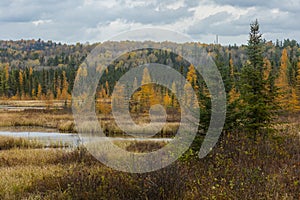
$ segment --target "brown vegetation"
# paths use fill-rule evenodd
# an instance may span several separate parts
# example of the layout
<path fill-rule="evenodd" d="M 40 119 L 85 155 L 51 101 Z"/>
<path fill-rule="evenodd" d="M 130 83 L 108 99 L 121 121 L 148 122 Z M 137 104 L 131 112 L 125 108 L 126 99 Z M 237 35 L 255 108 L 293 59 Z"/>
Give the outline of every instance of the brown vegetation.
<path fill-rule="evenodd" d="M 242 134 L 235 133 L 227 134 L 207 157 L 201 160 L 187 153 L 178 161 L 168 167 L 155 172 L 140 174 L 131 174 L 118 172 L 104 166 L 82 148 L 76 150 L 32 149 L 23 150 L 15 149 L 0 151 L 1 162 L 0 167 L 0 199 L 18 199 L 22 198 L 29 199 L 295 199 L 299 198 L 300 188 L 299 170 L 300 156 L 299 146 L 300 142 L 298 132 L 299 128 L 287 127 L 281 132 L 295 130 L 288 135 L 279 134 L 265 140 L 260 138 L 255 142 Z M 149 144 L 133 143 L 124 148 L 128 150 L 137 151 L 152 151 L 155 146 L 159 148 L 160 144 Z"/>

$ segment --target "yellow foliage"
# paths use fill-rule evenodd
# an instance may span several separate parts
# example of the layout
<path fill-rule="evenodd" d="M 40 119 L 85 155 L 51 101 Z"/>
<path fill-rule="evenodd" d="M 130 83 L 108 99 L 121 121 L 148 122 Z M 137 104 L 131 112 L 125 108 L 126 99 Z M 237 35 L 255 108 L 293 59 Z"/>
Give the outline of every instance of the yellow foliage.
<path fill-rule="evenodd" d="M 163 99 L 165 107 L 166 106 L 167 107 L 171 105 L 172 101 L 172 100 L 169 95 L 167 91 L 166 94 L 165 94 Z"/>
<path fill-rule="evenodd" d="M 193 65 L 190 65 L 189 70 L 187 74 L 187 81 L 194 87 L 196 87 L 193 89 L 197 89 L 197 83 L 196 85 L 197 81 L 197 76 L 196 71 Z"/>
<path fill-rule="evenodd" d="M 291 97 L 289 101 L 289 104 L 291 111 L 295 111 L 300 110 L 299 101 L 297 96 L 296 93 L 295 89 L 293 88 L 291 93 Z"/>
<path fill-rule="evenodd" d="M 42 89 L 41 84 L 38 84 L 37 98 L 37 99 L 41 100 L 42 94 Z"/>
<path fill-rule="evenodd" d="M 271 63 L 268 58 L 264 58 L 264 80 L 267 80 L 269 77 L 271 70 Z"/>
<path fill-rule="evenodd" d="M 287 51 L 285 48 L 282 52 L 281 62 L 279 71 L 279 75 L 275 83 L 275 84 L 279 89 L 279 93 L 280 93 L 277 99 L 278 103 L 283 107 L 281 108 L 287 108 L 289 102 L 288 102 L 290 97 L 291 91 L 288 81 L 287 70 L 289 63 Z"/>
<path fill-rule="evenodd" d="M 69 98 L 68 89 L 69 85 L 67 80 L 66 73 L 67 72 L 63 71 L 63 82 L 61 95 L 61 99 L 66 100 Z"/>
<path fill-rule="evenodd" d="M 234 75 L 235 77 L 234 68 L 232 57 L 229 62 L 230 72 L 230 77 L 233 82 L 232 87 L 229 93 L 229 103 L 232 103 L 238 99 L 240 95 L 237 91 L 235 81 Z"/>

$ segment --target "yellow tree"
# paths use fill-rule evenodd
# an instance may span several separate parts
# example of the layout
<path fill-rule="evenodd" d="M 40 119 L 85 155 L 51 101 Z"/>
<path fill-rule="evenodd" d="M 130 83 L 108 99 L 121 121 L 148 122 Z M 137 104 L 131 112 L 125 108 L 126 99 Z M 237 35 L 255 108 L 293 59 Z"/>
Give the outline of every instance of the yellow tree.
<path fill-rule="evenodd" d="M 168 91 L 166 91 L 166 93 L 163 98 L 163 100 L 165 107 L 168 107 L 172 105 L 172 100 L 170 96 L 169 95 Z"/>
<path fill-rule="evenodd" d="M 110 93 L 109 84 L 107 80 L 105 84 L 106 96 L 108 97 Z"/>
<path fill-rule="evenodd" d="M 232 58 L 231 58 L 229 62 L 230 72 L 230 78 L 232 82 L 232 87 L 230 91 L 229 92 L 229 103 L 232 103 L 238 99 L 240 95 L 237 90 L 235 82 L 235 79 L 234 66 Z"/>
<path fill-rule="evenodd" d="M 58 83 L 56 87 L 56 97 L 57 99 L 61 99 L 61 90 L 60 81 L 58 81 Z"/>
<path fill-rule="evenodd" d="M 29 75 L 32 76 L 33 72 L 33 68 L 31 66 L 29 69 Z"/>
<path fill-rule="evenodd" d="M 197 76 L 195 68 L 193 65 L 190 65 L 189 68 L 187 75 L 187 81 L 188 81 L 198 96 L 199 98 L 199 86 L 197 82 Z M 188 106 L 195 107 L 196 107 L 197 104 L 202 103 L 197 101 L 199 100 L 193 95 L 192 94 L 191 87 L 190 90 L 188 86 L 189 84 L 187 82 L 184 87 L 185 92 L 188 99 L 187 98 L 185 102 Z M 204 96 L 205 94 L 204 88 L 202 88 L 203 90 L 202 92 Z"/>
<path fill-rule="evenodd" d="M 177 93 L 177 87 L 175 82 L 173 82 L 171 87 L 172 89 L 172 97 L 171 95 L 172 103 L 172 107 L 174 108 L 178 108 L 178 102 L 176 98 L 178 97 L 176 97 Z"/>
<path fill-rule="evenodd" d="M 5 67 L 5 79 L 8 80 L 9 78 L 9 67 L 8 63 Z"/>
<path fill-rule="evenodd" d="M 37 97 L 37 99 L 41 100 L 42 96 L 42 88 L 41 84 L 38 84 Z"/>
<path fill-rule="evenodd" d="M 121 109 L 123 104 L 125 103 L 124 94 L 124 85 L 120 84 L 116 85 L 114 88 L 114 95 L 113 102 L 112 102 L 114 107 L 117 109 Z"/>
<path fill-rule="evenodd" d="M 62 90 L 61 95 L 61 99 L 64 100 L 65 100 L 65 103 L 67 101 L 69 96 L 68 91 L 68 89 L 69 85 L 67 80 L 66 73 L 64 70 L 62 73 L 63 77 Z"/>
<path fill-rule="evenodd" d="M 282 108 L 287 108 L 289 104 L 290 94 L 290 87 L 288 81 L 287 71 L 289 63 L 287 51 L 286 49 L 283 49 L 280 64 L 279 75 L 277 79 L 276 80 L 275 84 L 279 89 L 279 93 L 277 100 L 279 104 Z"/>
<path fill-rule="evenodd" d="M 160 103 L 160 96 L 157 96 L 154 88 L 154 84 L 151 83 L 151 77 L 149 72 L 147 68 L 144 68 L 143 73 L 142 81 L 141 82 L 142 86 L 140 87 L 141 89 L 137 91 L 132 95 L 131 102 L 131 111 L 134 112 L 138 111 L 143 112 L 148 112 L 150 108 L 152 105 Z M 133 87 L 137 87 L 137 80 L 135 79 L 133 83 Z"/>
<path fill-rule="evenodd" d="M 100 94 L 100 98 L 108 98 L 108 95 L 105 89 L 106 88 L 101 87 Z"/>
<path fill-rule="evenodd" d="M 31 92 L 32 99 L 35 99 L 36 95 L 35 89 L 33 88 Z"/>
<path fill-rule="evenodd" d="M 267 80 L 268 79 L 271 72 L 272 65 L 271 64 L 270 60 L 268 58 L 264 58 L 263 62 L 264 60 L 264 80 Z"/>
<path fill-rule="evenodd" d="M 105 116 L 109 114 L 111 112 L 111 108 L 110 104 L 106 103 L 107 102 L 102 100 L 104 99 L 101 100 L 97 102 L 97 108 L 101 114 L 104 114 Z"/>
<path fill-rule="evenodd" d="M 199 89 L 198 88 L 197 81 L 197 76 L 196 71 L 193 65 L 190 65 L 189 68 L 189 70 L 187 74 L 187 81 L 192 85 L 195 90 Z"/>
<path fill-rule="evenodd" d="M 299 101 L 296 93 L 296 89 L 294 88 L 292 88 L 291 91 L 291 96 L 289 102 L 289 106 L 291 111 L 298 111 L 300 107 L 299 105 Z"/>
<path fill-rule="evenodd" d="M 20 92 L 20 96 L 21 100 L 23 96 L 24 98 L 24 87 L 23 83 L 24 85 L 23 80 L 23 73 L 21 69 L 19 72 L 19 78 Z"/>
<path fill-rule="evenodd" d="M 147 67 L 145 67 L 143 71 L 142 83 L 141 81 L 142 85 L 147 84 L 149 84 L 151 81 L 151 77 Z"/>
<path fill-rule="evenodd" d="M 296 110 L 300 110 L 300 61 L 298 61 L 297 66 L 297 73 L 296 80 L 294 99 L 295 97 L 296 101 L 297 104 L 295 108 Z"/>
<path fill-rule="evenodd" d="M 54 96 L 53 92 L 49 89 L 48 91 L 47 89 L 46 100 L 46 105 L 47 109 L 51 108 L 53 106 L 53 102 Z"/>
<path fill-rule="evenodd" d="M 159 102 L 159 101 L 155 93 L 154 86 L 155 85 L 151 84 L 151 78 L 148 68 L 144 68 L 143 72 L 142 83 L 141 89 L 139 94 L 140 98 L 141 107 L 141 111 L 145 111 L 147 112 L 150 108 L 151 105 L 158 104 Z"/>
<path fill-rule="evenodd" d="M 131 111 L 132 113 L 136 113 L 139 109 L 140 111 L 139 105 L 140 107 L 139 103 L 136 102 L 140 102 L 140 95 L 139 97 L 138 92 L 133 91 L 133 92 L 132 96 L 130 100 L 131 101 L 130 108 L 131 106 Z M 138 89 L 138 82 L 136 76 L 134 79 L 132 88 L 134 89 Z"/>
<path fill-rule="evenodd" d="M 184 105 L 190 108 L 195 107 L 196 100 L 193 97 L 196 95 L 193 95 L 193 88 L 192 88 L 190 83 L 188 82 L 187 81 L 184 87 Z"/>

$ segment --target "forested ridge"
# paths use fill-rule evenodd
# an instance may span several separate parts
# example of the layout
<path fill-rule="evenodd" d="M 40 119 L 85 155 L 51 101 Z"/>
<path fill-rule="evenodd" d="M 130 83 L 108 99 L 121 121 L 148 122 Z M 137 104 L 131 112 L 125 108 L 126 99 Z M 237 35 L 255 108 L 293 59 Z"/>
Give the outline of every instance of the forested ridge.
<path fill-rule="evenodd" d="M 21 40 L 17 41 L 0 41 L 0 98 L 5 99 L 70 99 L 74 81 L 79 66 L 85 59 L 88 54 L 97 44 L 82 44 L 70 45 L 58 43 L 50 41 L 46 42 L 41 40 Z M 280 101 L 284 104 L 288 103 L 291 110 L 299 109 L 300 85 L 300 51 L 299 44 L 294 40 L 285 39 L 287 40 L 274 42 L 262 40 L 262 46 L 263 64 L 266 71 L 265 76 L 271 75 L 274 79 L 273 84 L 278 86 L 283 92 L 280 96 Z M 124 71 L 124 66 L 128 68 L 137 66 L 142 63 L 151 62 L 156 62 L 172 66 L 186 76 L 191 69 L 189 63 L 170 51 L 155 52 L 147 48 L 150 42 L 136 42 L 127 41 L 116 44 L 116 42 L 108 42 L 108 45 L 118 48 L 133 45 L 141 47 L 142 51 L 136 52 L 132 52 L 126 57 L 116 60 L 109 68 L 110 75 L 100 80 L 99 91 L 99 96 L 110 96 L 115 83 Z M 231 103 L 239 91 L 240 74 L 243 66 L 249 62 L 249 58 L 247 54 L 247 45 L 237 46 L 224 46 L 213 44 L 189 43 L 184 45 L 196 46 L 195 48 L 205 48 L 213 58 L 221 73 Z M 154 43 L 159 47 L 164 47 L 164 43 Z M 179 48 L 182 46 L 174 43 L 174 48 Z"/>

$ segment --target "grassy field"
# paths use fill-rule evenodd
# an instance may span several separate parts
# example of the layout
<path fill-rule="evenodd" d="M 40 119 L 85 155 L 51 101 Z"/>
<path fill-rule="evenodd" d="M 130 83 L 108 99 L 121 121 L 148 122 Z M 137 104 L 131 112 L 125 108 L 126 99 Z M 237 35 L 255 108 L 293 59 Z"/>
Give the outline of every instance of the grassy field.
<path fill-rule="evenodd" d="M 130 174 L 115 171 L 101 164 L 82 148 L 70 150 L 51 149 L 43 149 L 35 145 L 26 145 L 26 141 L 22 141 L 23 146 L 19 144 L 6 146 L 12 138 L 1 138 L 0 157 L 0 199 L 299 199 L 300 189 L 299 171 L 300 167 L 300 140 L 299 135 L 277 135 L 267 140 L 260 140 L 254 142 L 241 134 L 237 140 L 236 134 L 228 134 L 206 158 L 200 160 L 188 153 L 179 160 L 168 167 L 155 172 L 143 174 Z M 144 151 L 147 147 L 153 150 L 153 145 L 146 145 L 142 143 L 129 144 L 124 148 L 134 151 Z"/>
<path fill-rule="evenodd" d="M 195 153 L 189 151 L 173 164 L 163 169 L 154 172 L 142 174 L 131 174 L 116 171 L 103 165 L 87 152 L 84 147 L 73 149 L 45 148 L 36 141 L 28 141 L 24 139 L 16 139 L 9 137 L 0 137 L 0 199 L 279 199 L 300 199 L 300 125 L 298 115 L 290 115 L 282 118 L 285 123 L 278 125 L 278 133 L 265 139 L 259 137 L 256 142 L 241 133 L 228 133 L 221 138 L 218 144 L 208 156 L 200 160 Z M 0 120 L 1 126 L 33 126 L 50 127 L 58 129 L 68 123 L 72 123 L 73 118 L 68 109 L 52 109 L 50 110 L 30 110 L 6 112 L 0 112 Z M 117 145 L 129 151 L 136 152 L 147 152 L 156 150 L 164 146 L 164 142 L 155 143 L 143 142 L 116 142 Z"/>

